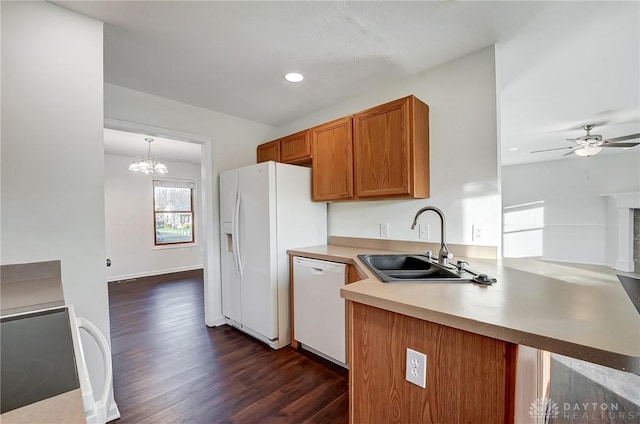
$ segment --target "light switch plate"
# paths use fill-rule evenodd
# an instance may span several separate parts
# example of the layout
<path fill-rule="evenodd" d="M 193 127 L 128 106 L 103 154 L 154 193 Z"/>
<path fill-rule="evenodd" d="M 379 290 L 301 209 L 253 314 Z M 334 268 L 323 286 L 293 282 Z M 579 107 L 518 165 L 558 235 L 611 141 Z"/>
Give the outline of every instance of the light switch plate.
<path fill-rule="evenodd" d="M 426 379 L 427 359 L 426 354 L 407 348 L 406 361 L 406 380 L 423 388 L 426 388 Z"/>

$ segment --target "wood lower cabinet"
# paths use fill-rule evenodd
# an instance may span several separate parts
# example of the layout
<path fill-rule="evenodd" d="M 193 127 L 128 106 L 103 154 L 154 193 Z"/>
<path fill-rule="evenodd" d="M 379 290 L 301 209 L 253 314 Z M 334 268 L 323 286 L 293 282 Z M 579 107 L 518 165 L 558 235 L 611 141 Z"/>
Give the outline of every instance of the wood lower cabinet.
<path fill-rule="evenodd" d="M 428 106 L 413 96 L 409 96 L 389 103 L 372 108 L 354 115 L 354 148 L 355 198 L 424 198 L 429 197 L 429 143 Z"/>
<path fill-rule="evenodd" d="M 272 142 L 266 143 L 258 146 L 257 151 L 257 163 L 268 161 L 280 161 L 280 145 L 278 140 Z"/>
<path fill-rule="evenodd" d="M 516 366 L 517 345 L 357 303 L 349 302 L 350 358 L 350 383 L 349 390 L 350 423 L 356 424 L 365 423 L 488 423 L 497 424 L 514 422 L 515 375 Z M 427 376 L 425 389 L 405 381 L 407 347 L 427 355 Z"/>
<path fill-rule="evenodd" d="M 313 161 L 312 163 L 313 201 L 328 201 L 349 199 L 353 198 L 352 117 L 346 117 L 310 129 Z"/>
<path fill-rule="evenodd" d="M 280 144 L 280 162 L 295 164 L 307 162 L 311 160 L 311 149 L 310 134 L 309 130 L 304 130 L 304 131 L 285 137 L 279 140 Z"/>
<path fill-rule="evenodd" d="M 347 283 L 349 284 L 365 279 L 366 277 L 361 274 L 355 266 L 350 264 L 347 268 Z"/>

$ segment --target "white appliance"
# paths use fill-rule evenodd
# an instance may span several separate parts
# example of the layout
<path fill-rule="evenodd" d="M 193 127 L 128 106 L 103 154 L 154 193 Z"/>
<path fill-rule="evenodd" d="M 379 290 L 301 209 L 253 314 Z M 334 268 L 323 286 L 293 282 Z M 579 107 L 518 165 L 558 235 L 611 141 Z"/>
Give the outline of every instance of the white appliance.
<path fill-rule="evenodd" d="M 303 167 L 272 162 L 264 162 L 258 164 L 220 173 L 221 266 L 222 282 L 222 307 L 226 322 L 277 349 L 291 343 L 289 296 L 289 259 L 286 253 L 287 249 L 326 244 L 327 236 L 327 204 L 311 202 L 311 169 Z"/>
<path fill-rule="evenodd" d="M 3 411 L 16 409 L 79 388 L 81 392 L 87 424 L 102 424 L 121 417 L 114 402 L 115 416 L 107 417 L 113 381 L 112 375 L 111 352 L 105 337 L 96 326 L 85 318 L 76 317 L 72 304 L 3 316 L 1 320 L 2 336 L 2 383 Z M 80 329 L 85 330 L 96 342 L 102 355 L 104 374 L 101 399 L 95 399 L 86 364 L 80 333 Z"/>
<path fill-rule="evenodd" d="M 302 343 L 302 347 L 344 366 L 346 362 L 345 307 L 345 301 L 340 295 L 340 288 L 346 284 L 346 264 L 294 257 L 294 320 L 295 324 L 294 333 L 294 339 Z"/>

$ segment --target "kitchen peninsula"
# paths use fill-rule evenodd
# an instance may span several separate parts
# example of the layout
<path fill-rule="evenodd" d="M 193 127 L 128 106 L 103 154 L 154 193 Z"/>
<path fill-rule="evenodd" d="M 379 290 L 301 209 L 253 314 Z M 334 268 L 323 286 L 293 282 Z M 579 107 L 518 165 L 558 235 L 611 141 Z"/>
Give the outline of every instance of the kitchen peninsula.
<path fill-rule="evenodd" d="M 488 287 L 470 283 L 382 283 L 356 256 L 360 254 L 381 252 L 377 249 L 332 244 L 288 251 L 292 255 L 351 264 L 364 279 L 342 287 L 341 296 L 349 302 L 350 422 L 372 422 L 373 417 L 388 422 L 514 422 L 516 398 L 516 364 L 519 345 L 557 353 L 640 375 L 640 317 L 612 270 L 602 267 L 576 267 L 532 260 L 467 258 L 470 269 L 497 277 L 497 283 Z M 407 347 L 427 354 L 426 390 L 405 381 L 405 354 Z"/>

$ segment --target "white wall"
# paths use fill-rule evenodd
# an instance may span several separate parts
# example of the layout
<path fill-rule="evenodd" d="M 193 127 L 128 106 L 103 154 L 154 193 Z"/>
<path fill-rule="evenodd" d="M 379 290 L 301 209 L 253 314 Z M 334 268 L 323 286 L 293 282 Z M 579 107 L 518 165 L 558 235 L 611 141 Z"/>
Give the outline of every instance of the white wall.
<path fill-rule="evenodd" d="M 593 132 L 606 138 L 640 132 L 640 16 L 640 2 L 598 1 L 569 2 L 550 2 L 508 39 L 501 41 L 496 47 L 496 58 L 501 109 L 501 135 L 504 147 L 519 146 L 519 151 L 503 151 L 504 165 L 529 162 L 533 159 L 539 161 L 555 160 L 564 152 L 558 151 L 529 154 L 533 150 L 569 146 L 564 139 L 585 135 L 580 126 L 589 123 L 598 124 Z"/>
<path fill-rule="evenodd" d="M 505 208 L 505 235 L 503 251 L 505 257 L 539 257 L 549 260 L 606 265 L 611 266 L 615 264 L 616 238 L 612 236 L 617 230 L 617 211 L 609 205 L 610 198 L 601 195 L 609 193 L 640 192 L 640 155 L 630 151 L 626 153 L 509 166 L 503 167 L 503 204 Z"/>
<path fill-rule="evenodd" d="M 105 258 L 103 167 L 103 40 L 102 23 L 44 2 L 2 2 L 2 157 L 1 168 L 2 222 L 2 264 L 61 259 L 64 299 L 75 306 L 77 314 L 94 322 L 109 340 L 110 336 Z M 90 341 L 85 339 L 89 371 L 95 392 L 101 393 L 102 367 L 99 354 Z"/>
<path fill-rule="evenodd" d="M 563 138 L 582 136 L 580 126 L 589 123 L 597 123 L 595 134 L 602 134 L 605 138 L 640 132 L 640 59 L 640 28 L 638 24 L 640 5 L 636 2 L 555 2 L 535 16 L 514 35 L 496 46 L 497 78 L 501 116 L 501 139 L 503 143 L 503 163 L 511 165 L 534 159 L 531 151 L 548 148 L 570 146 Z M 599 193 L 637 191 L 640 181 L 638 160 L 640 155 L 637 147 L 625 153 L 608 156 L 602 154 L 589 159 L 572 157 L 568 160 L 558 160 L 566 151 L 552 151 L 535 154 L 535 160 L 554 160 L 535 164 L 505 167 L 502 179 L 505 207 L 540 199 L 544 200 L 544 229 L 535 229 L 533 208 L 526 217 L 521 207 L 519 218 L 512 209 L 509 219 L 518 218 L 514 225 L 530 227 L 527 231 L 504 235 L 505 256 L 539 256 L 546 259 L 614 266 L 618 250 L 617 212 L 613 199 L 597 197 Z M 517 151 L 506 150 L 517 143 L 521 148 Z M 564 136 L 568 128 L 574 128 L 573 135 Z M 569 12 L 573 20 L 565 19 Z"/>
<path fill-rule="evenodd" d="M 496 94 L 494 48 L 489 47 L 424 72 L 414 77 L 392 84 L 374 87 L 367 93 L 293 122 L 278 129 L 278 135 L 284 135 L 411 94 L 428 104 L 430 111 L 431 197 L 424 200 L 352 202 L 330 204 L 329 209 L 329 235 L 374 238 L 380 238 L 379 224 L 388 223 L 390 227 L 390 238 L 400 240 L 418 240 L 418 232 L 408 229 L 417 210 L 426 205 L 432 205 L 442 209 L 447 219 L 447 241 L 454 243 L 498 246 L 500 241 L 500 189 L 498 181 Z M 439 222 L 434 214 L 424 214 L 419 221 L 430 225 L 431 241 L 439 240 Z M 480 225 L 484 236 L 472 242 L 472 225 Z"/>
<path fill-rule="evenodd" d="M 164 161 L 170 172 L 163 177 L 195 180 L 198 186 L 194 191 L 195 245 L 154 246 L 153 195 L 152 176 L 132 172 L 127 169 L 133 158 L 114 155 L 105 155 L 105 208 L 106 256 L 111 259 L 112 265 L 107 270 L 107 280 L 111 281 L 203 268 L 202 223 L 199 189 L 201 172 L 199 164 Z"/>
<path fill-rule="evenodd" d="M 205 185 L 210 184 L 213 188 L 213 194 L 210 199 L 200 199 L 211 211 L 210 216 L 203 217 L 204 239 L 213 239 L 209 250 L 204 245 L 205 281 L 205 320 L 208 325 L 215 325 L 223 323 L 221 304 L 219 234 L 218 174 L 221 171 L 255 163 L 257 145 L 268 140 L 274 128 L 269 126 L 141 92 L 105 83 L 104 105 L 106 118 L 197 135 L 211 140 L 210 146 L 203 146 L 203 161 L 212 160 L 212 171 L 209 176 L 203 171 L 201 182 Z"/>
<path fill-rule="evenodd" d="M 105 117 L 125 121 L 142 124 L 210 137 L 213 141 L 213 159 L 216 176 L 221 171 L 255 163 L 256 159 L 256 146 L 269 140 L 269 134 L 275 131 L 273 127 L 244 119 L 160 97 L 118 86 L 106 83 L 104 87 L 104 107 Z"/>

